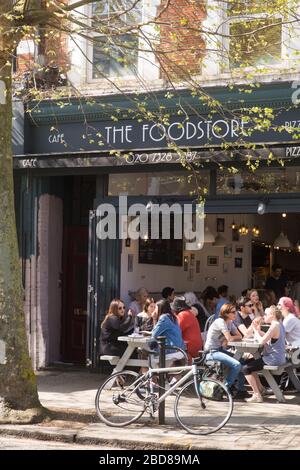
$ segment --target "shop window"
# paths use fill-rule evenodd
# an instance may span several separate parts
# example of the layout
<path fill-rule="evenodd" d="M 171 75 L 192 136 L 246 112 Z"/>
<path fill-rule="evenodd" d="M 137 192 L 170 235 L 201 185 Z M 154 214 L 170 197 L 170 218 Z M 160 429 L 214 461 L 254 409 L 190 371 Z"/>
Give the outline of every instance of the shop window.
<path fill-rule="evenodd" d="M 225 31 L 230 37 L 229 42 L 226 48 L 229 53 L 229 62 L 231 67 L 251 67 L 272 65 L 281 62 L 282 55 L 283 33 L 283 19 L 280 11 L 282 6 L 278 0 L 230 0 L 227 12 L 227 20 L 225 23 Z"/>
<path fill-rule="evenodd" d="M 134 25 L 141 23 L 143 15 L 143 0 L 102 0 L 104 1 L 92 3 L 92 26 L 93 42 L 89 44 L 90 51 L 89 55 L 92 63 L 92 69 L 91 74 L 93 79 L 100 79 L 106 77 L 129 77 L 137 74 L 138 65 L 139 35 L 139 30 L 134 28 Z"/>
<path fill-rule="evenodd" d="M 300 191 L 300 167 L 284 167 L 282 168 L 260 168 L 255 171 L 240 170 L 238 172 L 224 168 L 217 173 L 217 193 L 222 194 L 239 194 L 268 193 L 292 193 Z"/>
<path fill-rule="evenodd" d="M 167 172 L 136 173 L 124 174 L 113 174 L 109 175 L 109 188 L 108 192 L 109 196 L 116 196 L 120 195 L 137 196 L 147 195 L 152 196 L 174 196 L 178 195 L 191 196 L 196 196 L 199 194 L 207 194 L 209 186 L 209 170 L 202 170 L 194 174 L 187 172 L 189 171 Z"/>

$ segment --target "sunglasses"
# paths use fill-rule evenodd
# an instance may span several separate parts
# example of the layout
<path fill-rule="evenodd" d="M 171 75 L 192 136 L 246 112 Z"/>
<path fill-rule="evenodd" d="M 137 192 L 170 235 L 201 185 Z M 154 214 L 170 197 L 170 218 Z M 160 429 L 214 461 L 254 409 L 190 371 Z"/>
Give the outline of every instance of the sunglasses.
<path fill-rule="evenodd" d="M 245 304 L 246 307 L 253 307 L 253 306 L 252 302 L 251 304 Z"/>
<path fill-rule="evenodd" d="M 125 310 L 125 307 L 124 306 L 120 306 L 119 305 L 118 310 Z"/>

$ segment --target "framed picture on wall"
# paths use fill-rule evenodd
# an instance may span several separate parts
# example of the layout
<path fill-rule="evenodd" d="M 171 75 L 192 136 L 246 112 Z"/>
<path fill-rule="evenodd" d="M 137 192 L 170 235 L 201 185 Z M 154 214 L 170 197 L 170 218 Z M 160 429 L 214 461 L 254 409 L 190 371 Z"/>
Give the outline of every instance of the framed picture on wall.
<path fill-rule="evenodd" d="M 219 232 L 224 232 L 225 226 L 225 219 L 223 218 L 217 218 L 217 224 L 216 231 Z"/>
<path fill-rule="evenodd" d="M 239 241 L 239 232 L 238 228 L 234 229 L 232 231 L 232 241 Z"/>
<path fill-rule="evenodd" d="M 237 253 L 243 253 L 243 246 L 236 246 L 235 251 Z"/>
<path fill-rule="evenodd" d="M 184 256 L 183 265 L 185 273 L 186 272 L 188 271 L 188 260 L 189 260 L 188 256 Z"/>
<path fill-rule="evenodd" d="M 227 262 L 225 263 L 223 263 L 223 273 L 228 273 L 228 271 L 229 267 Z"/>
<path fill-rule="evenodd" d="M 199 274 L 200 272 L 200 260 L 196 260 L 196 273 Z"/>
<path fill-rule="evenodd" d="M 133 272 L 133 254 L 128 254 L 128 272 Z"/>
<path fill-rule="evenodd" d="M 207 259 L 207 266 L 218 266 L 219 264 L 219 257 L 217 256 L 208 256 Z"/>
<path fill-rule="evenodd" d="M 242 268 L 242 258 L 235 258 L 235 264 L 234 262 L 235 268 Z"/>
<path fill-rule="evenodd" d="M 231 258 L 232 256 L 232 245 L 226 245 L 224 248 L 224 258 Z"/>
<path fill-rule="evenodd" d="M 194 279 L 194 269 L 192 268 L 190 268 L 188 274 L 188 279 L 189 281 L 193 281 Z"/>
<path fill-rule="evenodd" d="M 190 266 L 194 266 L 195 262 L 195 254 L 191 254 L 190 257 Z"/>

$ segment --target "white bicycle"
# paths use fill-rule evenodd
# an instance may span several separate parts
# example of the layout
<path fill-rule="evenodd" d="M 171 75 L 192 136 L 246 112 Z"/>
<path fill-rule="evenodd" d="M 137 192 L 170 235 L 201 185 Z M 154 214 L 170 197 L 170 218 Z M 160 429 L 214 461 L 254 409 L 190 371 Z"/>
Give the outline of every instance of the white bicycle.
<path fill-rule="evenodd" d="M 174 405 L 174 414 L 179 425 L 189 433 L 201 435 L 206 435 L 220 430 L 230 419 L 233 409 L 233 402 L 231 394 L 225 385 L 215 377 L 215 364 L 208 365 L 205 361 L 205 353 L 201 357 L 194 359 L 192 365 L 186 366 L 159 368 L 151 368 L 142 375 L 130 370 L 121 371 L 111 375 L 98 389 L 95 400 L 96 410 L 100 420 L 110 426 L 126 426 L 137 421 L 146 411 L 153 417 L 161 404 L 170 394 L 176 394 Z M 157 391 L 157 386 L 153 381 L 153 376 L 160 373 L 185 373 L 182 377 L 167 390 L 161 390 L 161 397 Z M 107 387 L 108 383 L 113 383 L 113 387 Z"/>

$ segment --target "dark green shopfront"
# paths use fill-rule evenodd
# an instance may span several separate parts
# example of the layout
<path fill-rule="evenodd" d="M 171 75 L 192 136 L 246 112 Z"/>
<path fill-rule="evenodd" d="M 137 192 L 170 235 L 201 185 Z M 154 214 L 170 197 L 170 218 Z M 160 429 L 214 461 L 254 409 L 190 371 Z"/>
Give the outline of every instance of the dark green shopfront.
<path fill-rule="evenodd" d="M 97 366 L 100 322 L 111 298 L 121 296 L 129 302 L 131 293 L 143 284 L 153 294 L 159 293 L 159 286 L 174 284 L 177 291 L 193 290 L 199 292 L 208 284 L 234 283 L 237 278 L 247 287 L 259 281 L 259 272 L 253 276 L 253 264 L 259 252 L 264 252 L 269 262 L 261 264 L 267 269 L 276 255 L 290 268 L 294 279 L 299 273 L 294 268 L 298 250 L 274 253 L 268 227 L 277 232 L 290 230 L 289 236 L 295 246 L 300 237 L 300 163 L 300 143 L 296 132 L 300 125 L 300 113 L 291 100 L 292 90 L 290 82 L 260 86 L 249 94 L 217 87 L 208 91 L 224 106 L 212 112 L 204 101 L 186 91 L 143 96 L 121 96 L 95 97 L 84 103 L 76 98 L 60 102 L 44 101 L 33 107 L 18 126 L 24 130 L 24 150 L 18 148 L 14 163 L 18 231 L 22 265 L 22 277 L 25 294 L 26 324 L 31 355 L 36 369 L 59 362 Z M 110 202 L 118 209 L 119 194 L 127 196 L 128 204 L 154 202 L 173 204 L 195 203 L 201 194 L 205 196 L 205 209 L 211 229 L 217 233 L 216 221 L 221 220 L 227 249 L 211 245 L 202 255 L 186 253 L 183 246 L 181 266 L 172 266 L 172 262 L 163 261 L 163 266 L 147 257 L 147 243 L 139 242 L 125 244 L 124 240 L 99 240 L 96 235 L 97 218 L 95 210 L 100 203 Z M 232 221 L 260 225 L 262 233 L 261 239 L 233 240 L 231 236 Z M 248 132 L 259 107 L 277 112 L 269 128 L 266 114 L 262 131 Z M 289 226 L 282 226 L 281 213 L 288 213 Z M 263 217 L 257 214 L 259 203 L 265 208 Z"/>

